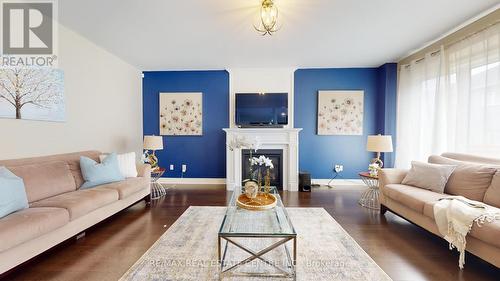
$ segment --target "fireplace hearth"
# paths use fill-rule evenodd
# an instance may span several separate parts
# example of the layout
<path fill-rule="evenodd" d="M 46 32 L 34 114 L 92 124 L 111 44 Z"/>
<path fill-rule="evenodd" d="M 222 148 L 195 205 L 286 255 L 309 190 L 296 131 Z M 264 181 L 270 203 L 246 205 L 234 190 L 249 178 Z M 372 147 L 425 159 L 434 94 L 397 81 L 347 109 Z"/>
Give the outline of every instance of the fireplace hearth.
<path fill-rule="evenodd" d="M 274 167 L 275 168 L 270 170 L 271 180 L 271 186 L 276 186 L 279 190 L 283 190 L 283 149 L 260 149 L 255 152 L 247 149 L 242 149 L 242 179 L 248 179 L 250 172 L 250 156 L 252 153 L 252 157 L 258 157 L 262 155 L 271 159 Z M 254 166 L 254 171 L 256 168 Z"/>

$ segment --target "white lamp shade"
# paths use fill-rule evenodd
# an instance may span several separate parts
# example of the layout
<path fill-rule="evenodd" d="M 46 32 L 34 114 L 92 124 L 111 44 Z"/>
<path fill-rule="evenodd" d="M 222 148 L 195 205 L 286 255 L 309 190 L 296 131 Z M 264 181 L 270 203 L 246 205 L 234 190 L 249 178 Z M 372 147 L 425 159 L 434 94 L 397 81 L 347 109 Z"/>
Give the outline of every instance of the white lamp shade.
<path fill-rule="evenodd" d="M 393 152 L 392 137 L 389 135 L 371 135 L 373 136 L 368 136 L 367 146 L 366 147 L 367 151 L 372 152 Z"/>
<path fill-rule="evenodd" d="M 154 136 L 144 136 L 144 149 L 149 150 L 162 150 L 163 148 L 163 137 L 161 136 L 156 136 L 152 135 Z"/>

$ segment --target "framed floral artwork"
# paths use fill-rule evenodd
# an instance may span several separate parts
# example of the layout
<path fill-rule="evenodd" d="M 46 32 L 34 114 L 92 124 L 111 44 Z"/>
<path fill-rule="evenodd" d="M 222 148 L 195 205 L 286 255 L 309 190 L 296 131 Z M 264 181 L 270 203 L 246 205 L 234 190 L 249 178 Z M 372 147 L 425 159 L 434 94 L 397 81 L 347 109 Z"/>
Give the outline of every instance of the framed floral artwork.
<path fill-rule="evenodd" d="M 318 91 L 318 110 L 317 131 L 318 135 L 363 135 L 364 99 L 364 91 Z"/>
<path fill-rule="evenodd" d="M 160 93 L 160 112 L 160 135 L 175 136 L 201 136 L 203 133 L 202 99 L 202 93 Z"/>

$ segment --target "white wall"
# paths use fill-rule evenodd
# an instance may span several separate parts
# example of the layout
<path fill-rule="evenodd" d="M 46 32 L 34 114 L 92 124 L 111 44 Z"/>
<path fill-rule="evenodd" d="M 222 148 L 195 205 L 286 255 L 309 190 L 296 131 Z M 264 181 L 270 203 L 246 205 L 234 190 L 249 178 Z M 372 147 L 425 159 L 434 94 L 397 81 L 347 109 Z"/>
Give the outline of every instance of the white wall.
<path fill-rule="evenodd" d="M 229 119 L 230 128 L 235 128 L 235 93 L 251 93 L 274 92 L 288 93 L 288 108 L 289 112 L 288 119 L 289 124 L 286 128 L 293 128 L 294 117 L 293 110 L 294 106 L 293 101 L 293 85 L 295 68 L 232 68 L 228 70 L 230 77 L 230 114 Z"/>
<path fill-rule="evenodd" d="M 66 110 L 66 122 L 62 123 L 7 119 L 0 119 L 0 159 L 7 159 L 95 149 L 108 152 L 115 151 L 119 152 L 130 151 L 142 152 L 142 80 L 140 71 L 76 33 L 60 25 L 59 30 L 59 68 L 63 69 L 65 78 L 64 87 Z"/>

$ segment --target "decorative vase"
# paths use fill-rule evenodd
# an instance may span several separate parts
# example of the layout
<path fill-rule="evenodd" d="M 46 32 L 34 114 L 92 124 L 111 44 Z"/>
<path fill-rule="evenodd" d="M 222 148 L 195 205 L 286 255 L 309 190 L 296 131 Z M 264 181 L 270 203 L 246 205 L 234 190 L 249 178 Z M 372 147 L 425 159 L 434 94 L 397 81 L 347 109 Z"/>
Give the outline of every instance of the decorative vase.
<path fill-rule="evenodd" d="M 259 189 L 259 192 L 262 188 L 262 173 L 260 168 L 259 167 L 258 172 L 257 181 Z"/>
<path fill-rule="evenodd" d="M 270 186 L 271 180 L 270 169 L 268 169 L 270 168 L 266 169 L 266 174 L 264 178 L 265 190 L 266 198 L 267 196 L 270 192 L 271 187 Z"/>

